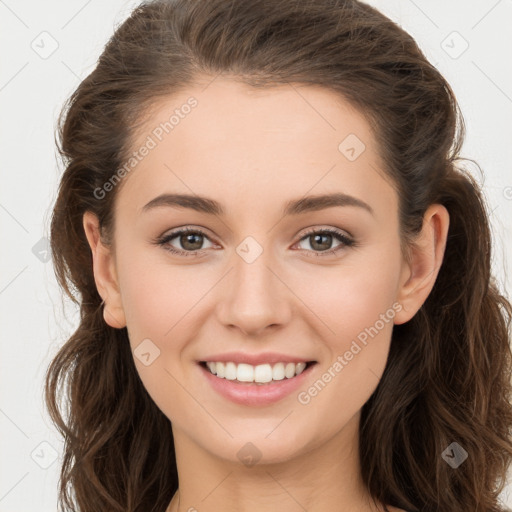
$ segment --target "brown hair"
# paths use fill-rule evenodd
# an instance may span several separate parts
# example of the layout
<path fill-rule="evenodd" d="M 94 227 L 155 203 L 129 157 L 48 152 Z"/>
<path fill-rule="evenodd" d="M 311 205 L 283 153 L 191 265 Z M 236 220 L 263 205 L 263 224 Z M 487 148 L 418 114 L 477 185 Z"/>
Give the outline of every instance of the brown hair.
<path fill-rule="evenodd" d="M 374 8 L 354 0 L 207 0 L 164 0 L 140 4 L 112 36 L 92 73 L 83 80 L 69 99 L 59 118 L 59 152 L 66 165 L 51 221 L 51 247 L 56 276 L 63 289 L 80 308 L 80 325 L 49 365 L 45 383 L 46 405 L 65 442 L 59 494 L 59 504 L 80 511 L 164 512 L 178 485 L 171 423 L 147 394 L 135 368 L 126 329 L 113 329 L 103 321 L 102 300 L 95 286 L 91 253 L 81 221 L 85 210 L 97 214 L 104 238 L 112 236 L 114 203 L 119 186 L 100 199 L 95 193 L 128 158 L 135 131 L 154 100 L 187 88 L 200 76 L 227 75 L 257 88 L 293 82 L 322 86 L 338 93 L 366 116 L 376 136 L 387 173 L 398 193 L 402 241 L 405 255 L 421 227 L 423 213 L 433 202 L 445 205 L 451 217 L 444 260 L 432 292 L 417 314 L 408 322 L 394 327 L 387 366 L 376 390 L 363 407 L 360 428 L 360 453 L 363 478 L 373 499 L 412 511 L 489 512 L 501 510 L 498 500 L 512 456 L 511 355 L 509 340 L 512 308 L 490 276 L 491 240 L 486 204 L 473 177 L 457 165 L 464 136 L 464 122 L 451 87 L 425 57 L 409 34 Z M 468 452 L 468 458 L 456 470 L 444 461 L 440 454 L 454 441 Z"/>

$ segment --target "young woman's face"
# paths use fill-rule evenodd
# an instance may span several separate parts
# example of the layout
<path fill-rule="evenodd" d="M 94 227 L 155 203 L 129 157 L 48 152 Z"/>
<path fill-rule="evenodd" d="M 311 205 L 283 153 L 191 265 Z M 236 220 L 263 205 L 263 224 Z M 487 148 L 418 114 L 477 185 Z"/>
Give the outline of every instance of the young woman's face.
<path fill-rule="evenodd" d="M 404 306 L 401 297 L 411 273 L 400 252 L 397 194 L 385 178 L 375 139 L 364 117 L 332 92 L 318 87 L 292 85 L 259 90 L 219 77 L 206 88 L 198 86 L 160 102 L 133 146 L 138 164 L 127 172 L 116 200 L 113 275 L 120 289 L 110 288 L 107 294 L 105 319 L 115 327 L 127 326 L 136 368 L 147 391 L 178 432 L 198 446 L 223 459 L 238 461 L 247 456 L 269 462 L 283 461 L 322 445 L 358 419 L 360 410 L 375 389 L 386 364 L 393 324 L 408 321 L 422 304 Z M 224 368 L 230 378 L 215 377 L 202 362 L 255 363 Z M 296 370 L 299 361 L 312 362 L 298 377 L 283 377 L 283 372 Z M 255 373 L 263 380 L 275 377 L 270 383 L 259 384 L 230 380 L 234 377 L 251 380 Z M 333 196 L 328 201 L 314 199 L 326 195 Z"/>

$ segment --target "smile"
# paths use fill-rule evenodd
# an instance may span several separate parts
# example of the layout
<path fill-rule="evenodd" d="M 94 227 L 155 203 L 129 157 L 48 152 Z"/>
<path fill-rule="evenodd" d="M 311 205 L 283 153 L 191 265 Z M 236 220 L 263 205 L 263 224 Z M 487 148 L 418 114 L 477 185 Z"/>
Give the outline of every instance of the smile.
<path fill-rule="evenodd" d="M 277 402 L 293 394 L 300 386 L 304 386 L 306 381 L 313 373 L 317 365 L 316 361 L 293 363 L 260 364 L 255 366 L 245 363 L 202 361 L 198 365 L 203 376 L 216 394 L 237 404 L 248 406 L 267 406 Z"/>
<path fill-rule="evenodd" d="M 301 374 L 305 370 L 307 366 L 313 364 L 313 361 L 307 363 L 303 362 L 296 363 L 290 362 L 289 363 L 279 362 L 272 365 L 268 364 L 252 365 L 244 363 L 236 364 L 233 362 L 210 362 L 202 362 L 208 368 L 211 373 L 219 378 L 246 383 L 251 383 L 264 384 L 285 379 L 289 379 Z"/>

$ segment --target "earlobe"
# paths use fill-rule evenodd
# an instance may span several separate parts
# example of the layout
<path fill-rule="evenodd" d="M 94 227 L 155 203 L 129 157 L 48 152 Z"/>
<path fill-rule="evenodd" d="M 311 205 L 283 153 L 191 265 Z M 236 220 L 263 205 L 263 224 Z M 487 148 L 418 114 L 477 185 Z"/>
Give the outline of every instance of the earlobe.
<path fill-rule="evenodd" d="M 402 281 L 398 293 L 397 300 L 403 308 L 396 314 L 394 323 L 398 325 L 407 322 L 414 316 L 424 303 L 433 288 L 443 261 L 446 246 L 449 224 L 449 213 L 443 205 L 433 204 L 426 211 L 423 220 L 422 230 L 411 249 L 411 257 L 409 262 L 403 264 Z"/>
<path fill-rule="evenodd" d="M 83 225 L 85 234 L 92 252 L 94 278 L 98 292 L 103 300 L 103 314 L 106 323 L 112 327 L 117 328 L 122 328 L 126 326 L 126 321 L 121 300 L 121 296 L 116 274 L 114 257 L 109 247 L 103 244 L 101 240 L 98 216 L 88 211 L 83 214 Z"/>

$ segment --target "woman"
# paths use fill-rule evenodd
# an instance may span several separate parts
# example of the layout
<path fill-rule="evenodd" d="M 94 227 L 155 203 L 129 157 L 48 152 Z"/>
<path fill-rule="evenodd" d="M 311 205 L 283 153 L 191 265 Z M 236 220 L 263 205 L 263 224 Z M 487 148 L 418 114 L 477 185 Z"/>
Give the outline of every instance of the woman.
<path fill-rule="evenodd" d="M 142 3 L 112 36 L 95 69 L 78 87 L 62 114 L 59 149 L 66 165 L 52 219 L 52 255 L 59 283 L 81 308 L 81 323 L 47 370 L 46 399 L 50 414 L 66 441 L 60 488 L 61 503 L 72 511 L 302 511 L 503 511 L 498 501 L 512 453 L 509 325 L 512 308 L 490 277 L 490 230 L 483 198 L 474 180 L 457 165 L 465 128 L 453 91 L 407 33 L 375 9 L 356 1 L 272 1 L 179 0 Z M 66 415 L 58 406 L 62 385 L 69 405 Z"/>

